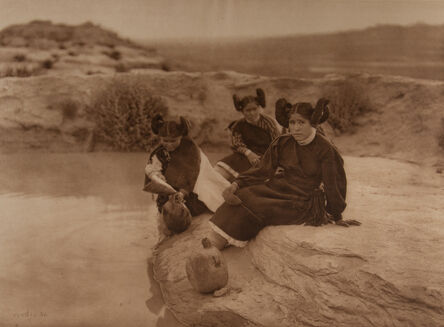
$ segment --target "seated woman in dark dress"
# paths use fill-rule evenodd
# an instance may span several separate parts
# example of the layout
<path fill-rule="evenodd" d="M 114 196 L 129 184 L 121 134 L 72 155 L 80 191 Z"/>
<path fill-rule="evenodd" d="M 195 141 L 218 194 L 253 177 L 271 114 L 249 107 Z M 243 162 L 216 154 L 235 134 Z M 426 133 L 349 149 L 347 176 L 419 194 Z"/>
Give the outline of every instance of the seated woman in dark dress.
<path fill-rule="evenodd" d="M 231 132 L 233 154 L 229 155 L 218 162 L 215 167 L 218 172 L 231 182 L 241 173 L 258 164 L 259 160 L 273 140 L 280 135 L 277 125 L 272 118 L 260 112 L 260 107 L 265 108 L 265 95 L 262 89 L 256 89 L 256 96 L 247 96 L 240 99 L 235 95 L 233 95 L 233 100 L 236 110 L 242 112 L 244 118 L 233 122 L 228 126 Z"/>
<path fill-rule="evenodd" d="M 347 183 L 342 158 L 338 151 L 324 136 L 317 132 L 316 127 L 328 118 L 328 100 L 320 99 L 314 109 L 310 103 L 298 103 L 291 105 L 284 98 L 276 102 L 276 119 L 284 127 L 289 129 L 289 133 L 275 139 L 265 153 L 258 166 L 242 173 L 223 194 L 226 201 L 216 211 L 210 222 L 213 231 L 209 239 L 219 250 L 228 245 L 243 246 L 258 234 L 260 230 L 269 225 L 277 225 L 304 224 L 318 226 L 332 222 L 342 226 L 359 225 L 359 222 L 352 220 L 343 220 L 342 213 L 346 206 L 345 200 Z"/>
<path fill-rule="evenodd" d="M 181 117 L 177 120 L 164 120 L 161 115 L 156 115 L 151 121 L 152 132 L 160 137 L 160 145 L 152 151 L 145 169 L 144 191 L 157 194 L 157 205 L 159 212 L 172 194 L 177 194 L 183 199 L 192 216 L 196 216 L 208 210 L 214 212 L 223 202 L 222 192 L 229 184 L 222 176 L 215 171 L 207 157 L 203 152 L 188 135 L 189 123 L 185 118 Z"/>

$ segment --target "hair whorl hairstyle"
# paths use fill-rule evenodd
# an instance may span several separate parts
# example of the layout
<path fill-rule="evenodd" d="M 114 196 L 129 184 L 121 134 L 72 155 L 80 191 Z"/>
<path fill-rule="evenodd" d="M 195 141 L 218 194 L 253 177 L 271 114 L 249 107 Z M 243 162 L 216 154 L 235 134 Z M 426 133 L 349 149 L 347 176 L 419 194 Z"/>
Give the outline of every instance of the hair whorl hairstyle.
<path fill-rule="evenodd" d="M 260 88 L 256 88 L 256 96 L 246 96 L 241 99 L 235 94 L 233 96 L 233 102 L 236 110 L 238 111 L 242 111 L 249 103 L 253 102 L 257 105 L 263 107 L 261 108 L 265 108 L 266 104 L 266 99 L 264 91 Z"/>
<path fill-rule="evenodd" d="M 276 119 L 280 125 L 286 128 L 288 128 L 289 124 L 289 120 L 290 112 L 292 106 L 285 98 L 281 98 L 279 99 L 278 99 L 275 105 L 275 115 Z"/>
<path fill-rule="evenodd" d="M 165 121 L 160 114 L 156 114 L 153 118 L 151 122 L 151 126 L 153 133 L 162 137 L 176 137 L 189 135 L 188 134 L 190 128 L 190 124 L 188 120 L 181 116 L 180 115 L 179 122 L 173 121 L 175 120 Z"/>
<path fill-rule="evenodd" d="M 266 104 L 266 100 L 264 91 L 260 88 L 257 88 L 256 91 L 257 96 L 256 99 L 257 104 L 263 108 L 265 108 Z"/>
<path fill-rule="evenodd" d="M 320 98 L 317 103 L 314 109 L 311 104 L 306 102 L 300 102 L 293 105 L 287 102 L 283 97 L 276 102 L 275 107 L 275 115 L 276 119 L 281 126 L 288 128 L 290 115 L 295 112 L 296 112 L 309 121 L 312 126 L 316 126 L 324 122 L 328 119 L 329 115 L 329 111 L 328 106 L 329 100 L 324 98 Z"/>
<path fill-rule="evenodd" d="M 180 129 L 182 133 L 183 136 L 187 136 L 189 132 L 191 125 L 189 121 L 187 119 L 182 116 L 180 116 Z"/>
<path fill-rule="evenodd" d="M 328 119 L 329 115 L 329 110 L 328 106 L 329 100 L 324 98 L 320 98 L 317 102 L 312 115 L 310 119 L 310 122 L 313 126 L 318 125 L 324 122 Z"/>
<path fill-rule="evenodd" d="M 160 128 L 164 125 L 165 122 L 162 116 L 163 115 L 157 114 L 152 118 L 151 123 L 151 128 L 154 134 L 158 135 L 159 133 Z"/>

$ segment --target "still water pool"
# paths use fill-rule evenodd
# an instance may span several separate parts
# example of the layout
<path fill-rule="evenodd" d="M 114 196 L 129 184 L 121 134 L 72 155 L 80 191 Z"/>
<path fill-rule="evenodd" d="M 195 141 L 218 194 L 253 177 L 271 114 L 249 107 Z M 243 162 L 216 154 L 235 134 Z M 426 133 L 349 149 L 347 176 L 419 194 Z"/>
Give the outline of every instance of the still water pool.
<path fill-rule="evenodd" d="M 180 326 L 165 308 L 159 289 L 151 278 L 148 259 L 158 237 L 155 218 L 156 208 L 150 195 L 142 191 L 144 166 L 147 158 L 146 154 L 98 153 L 90 154 L 54 154 L 31 153 L 0 155 L 0 326 Z"/>

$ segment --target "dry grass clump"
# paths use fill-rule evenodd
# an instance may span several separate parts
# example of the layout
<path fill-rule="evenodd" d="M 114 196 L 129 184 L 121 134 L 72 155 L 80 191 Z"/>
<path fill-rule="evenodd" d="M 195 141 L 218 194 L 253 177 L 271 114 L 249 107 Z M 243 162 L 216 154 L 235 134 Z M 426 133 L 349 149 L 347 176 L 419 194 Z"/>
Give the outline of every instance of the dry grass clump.
<path fill-rule="evenodd" d="M 152 117 L 158 113 L 166 114 L 167 108 L 161 98 L 154 95 L 145 84 L 133 77 L 127 76 L 117 77 L 95 95 L 93 103 L 91 107 L 87 109 L 87 113 L 95 123 L 95 135 L 98 141 L 104 142 L 112 146 L 113 149 L 124 151 L 148 151 L 158 140 L 153 136 L 150 125 Z"/>
<path fill-rule="evenodd" d="M 357 126 L 357 118 L 361 115 L 375 110 L 363 86 L 357 82 L 349 80 L 345 80 L 333 85 L 326 86 L 322 91 L 322 96 L 330 100 L 330 115 L 329 122 L 332 127 L 342 133 L 347 132 L 353 132 L 355 127 Z"/>
<path fill-rule="evenodd" d="M 0 71 L 0 78 L 11 77 L 28 77 L 33 76 L 39 73 L 39 69 L 35 69 L 37 68 L 27 65 L 14 65 L 12 66 L 8 66 Z"/>
<path fill-rule="evenodd" d="M 13 60 L 16 62 L 22 62 L 26 61 L 26 55 L 21 53 L 14 55 Z"/>

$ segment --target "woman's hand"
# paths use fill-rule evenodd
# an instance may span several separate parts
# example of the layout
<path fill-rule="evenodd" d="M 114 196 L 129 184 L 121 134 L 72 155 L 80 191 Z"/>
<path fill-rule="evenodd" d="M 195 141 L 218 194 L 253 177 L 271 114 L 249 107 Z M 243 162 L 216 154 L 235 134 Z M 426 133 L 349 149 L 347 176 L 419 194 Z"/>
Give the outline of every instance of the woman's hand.
<path fill-rule="evenodd" d="M 249 151 L 246 155 L 248 159 L 252 166 L 255 166 L 259 164 L 260 160 L 260 156 L 251 151 Z"/>
<path fill-rule="evenodd" d="M 277 177 L 284 177 L 284 174 L 285 172 L 284 168 L 283 168 L 279 166 L 279 167 L 276 168 L 275 175 Z"/>
<path fill-rule="evenodd" d="M 362 224 L 359 221 L 350 219 L 344 220 L 345 219 L 342 219 L 335 221 L 335 224 L 339 226 L 347 227 L 354 226 L 359 226 Z"/>
<path fill-rule="evenodd" d="M 242 202 L 239 197 L 238 197 L 234 194 L 238 189 L 239 187 L 237 183 L 233 182 L 230 186 L 223 191 L 222 195 L 226 203 L 230 204 L 231 205 L 240 205 Z"/>
<path fill-rule="evenodd" d="M 174 195 L 176 201 L 179 202 L 184 202 L 184 198 L 185 196 L 183 192 L 180 191 L 175 194 Z"/>

